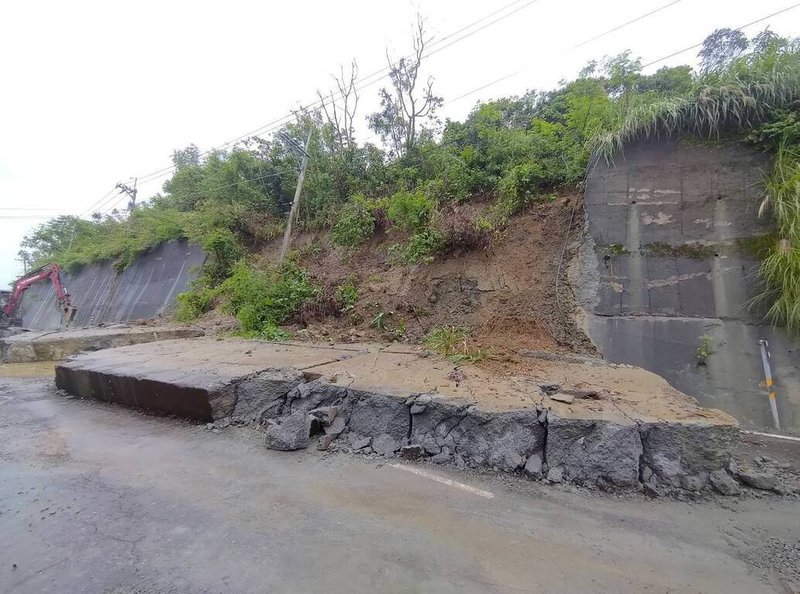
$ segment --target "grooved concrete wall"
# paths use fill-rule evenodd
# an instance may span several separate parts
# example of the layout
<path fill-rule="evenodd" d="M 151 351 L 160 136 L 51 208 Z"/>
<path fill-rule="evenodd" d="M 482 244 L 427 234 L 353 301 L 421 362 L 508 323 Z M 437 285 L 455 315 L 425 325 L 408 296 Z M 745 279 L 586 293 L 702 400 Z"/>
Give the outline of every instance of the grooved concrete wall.
<path fill-rule="evenodd" d="M 769 340 L 783 429 L 800 430 L 800 341 L 765 323 L 762 313 L 747 306 L 757 292 L 758 260 L 754 257 L 751 239 L 770 231 L 770 223 L 757 217 L 764 173 L 770 165 L 766 156 L 741 145 L 711 147 L 674 142 L 650 141 L 631 145 L 609 165 L 601 161 L 590 171 L 585 198 L 588 233 L 581 251 L 576 288 L 586 312 L 588 333 L 608 360 L 642 366 L 663 376 L 679 389 L 698 398 L 702 405 L 723 409 L 750 427 L 772 427 L 772 419 L 765 390 L 760 385 L 764 378 L 759 348 L 760 337 Z M 705 336 L 709 337 L 713 353 L 704 365 L 698 365 L 698 350 Z"/>
<path fill-rule="evenodd" d="M 78 309 L 70 326 L 76 327 L 151 318 L 160 314 L 173 305 L 178 294 L 186 290 L 188 283 L 196 277 L 195 268 L 205 261 L 205 253 L 197 246 L 191 246 L 184 242 L 170 241 L 141 257 L 119 274 L 108 261 L 85 267 L 74 274 L 62 272 L 62 280 L 71 296 L 72 305 Z M 61 328 L 62 323 L 53 288 L 49 280 L 35 283 L 26 291 L 16 315 L 22 318 L 24 328 L 40 330 L 55 330 Z"/>

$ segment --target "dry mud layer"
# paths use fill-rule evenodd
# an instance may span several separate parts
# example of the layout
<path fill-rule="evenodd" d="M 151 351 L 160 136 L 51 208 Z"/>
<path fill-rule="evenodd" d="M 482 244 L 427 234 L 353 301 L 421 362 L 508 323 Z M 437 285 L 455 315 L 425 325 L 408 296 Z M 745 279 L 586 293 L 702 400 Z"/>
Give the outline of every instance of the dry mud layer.
<path fill-rule="evenodd" d="M 646 489 L 653 493 L 675 489 L 700 490 L 712 488 L 733 495 L 739 487 L 729 472 L 731 449 L 739 433 L 734 419 L 719 411 L 703 408 L 653 374 L 637 368 L 615 366 L 591 359 L 532 359 L 534 371 L 523 376 L 497 376 L 474 366 L 457 366 L 412 348 L 366 345 L 335 347 L 202 338 L 161 342 L 83 354 L 56 366 L 56 385 L 69 393 L 214 423 L 218 426 L 255 423 L 265 428 L 267 447 L 283 450 L 301 449 L 313 444 L 322 449 L 338 449 L 410 458 L 429 458 L 436 463 L 524 472 L 533 477 L 609 488 Z"/>

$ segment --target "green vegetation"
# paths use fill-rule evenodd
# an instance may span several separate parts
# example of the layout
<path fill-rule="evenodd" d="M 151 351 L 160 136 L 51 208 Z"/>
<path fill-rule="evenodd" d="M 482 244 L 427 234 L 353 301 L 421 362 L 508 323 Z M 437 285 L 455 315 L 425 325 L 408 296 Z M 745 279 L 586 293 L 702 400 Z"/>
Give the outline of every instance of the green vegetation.
<path fill-rule="evenodd" d="M 352 311 L 355 307 L 358 301 L 358 289 L 353 278 L 351 278 L 336 287 L 336 298 L 340 305 L 340 313 L 346 313 Z"/>
<path fill-rule="evenodd" d="M 713 256 L 715 252 L 713 246 L 698 243 L 673 245 L 662 242 L 655 242 L 644 245 L 642 251 L 648 255 L 658 257 L 682 257 L 694 259 L 703 259 Z"/>
<path fill-rule="evenodd" d="M 371 327 L 382 332 L 388 331 L 388 320 L 392 314 L 389 312 L 379 311 L 373 318 L 370 323 L 370 327 Z"/>
<path fill-rule="evenodd" d="M 424 339 L 424 344 L 431 350 L 445 357 L 454 362 L 475 362 L 486 358 L 486 352 L 480 349 L 470 349 L 468 342 L 468 336 L 465 330 L 456 326 L 446 325 L 442 325 L 431 329 Z"/>
<path fill-rule="evenodd" d="M 766 31 L 749 40 L 737 31 L 717 30 L 702 44 L 700 73 L 687 66 L 665 67 L 645 75 L 640 61 L 627 52 L 588 63 L 577 78 L 548 91 L 535 91 L 478 104 L 463 121 L 440 121 L 436 114 L 443 101 L 434 93 L 433 82 L 418 79 L 425 46 L 422 23 L 417 24 L 411 57 L 390 63 L 389 84 L 379 91 L 380 110 L 366 118 L 383 146 L 358 141 L 353 122 L 365 120 L 357 111 L 356 64 L 337 81 L 336 89 L 319 95 L 341 94 L 336 112 L 330 106 L 297 112 L 295 121 L 270 138 L 252 137 L 229 150 L 203 153 L 194 145 L 173 153 L 174 173 L 160 192 L 131 211 L 96 214 L 89 220 L 61 216 L 37 228 L 23 240 L 21 255 L 33 266 L 54 260 L 70 268 L 105 259 L 122 268 L 164 240 L 183 239 L 200 245 L 210 255 L 199 280 L 179 301 L 178 317 L 190 320 L 220 303 L 239 318 L 246 332 L 275 335 L 272 329 L 289 320 L 354 309 L 357 288 L 316 287 L 294 263 L 280 270 L 255 270 L 247 257 L 281 232 L 296 185 L 297 160 L 286 137 L 305 138 L 311 133 L 310 160 L 297 221 L 298 229 L 330 229 L 333 244 L 347 251 L 356 250 L 377 233 L 387 234 L 393 259 L 407 265 L 423 265 L 450 252 L 486 249 L 516 213 L 531 203 L 552 201 L 560 188 L 580 190 L 591 158 L 612 158 L 630 141 L 653 137 L 692 138 L 715 142 L 728 139 L 750 143 L 776 157 L 761 212 L 775 221 L 776 239 L 762 254 L 763 303 L 773 321 L 800 329 L 800 243 L 798 196 L 800 129 L 800 43 Z M 623 255 L 624 247 L 606 246 L 607 255 Z M 706 254 L 691 246 L 676 249 Z"/>
<path fill-rule="evenodd" d="M 223 309 L 237 317 L 241 324 L 242 332 L 249 336 L 259 336 L 275 340 L 277 326 L 292 320 L 299 314 L 303 305 L 314 300 L 320 289 L 310 281 L 306 272 L 290 261 L 279 268 L 274 268 L 263 272 L 254 268 L 245 260 L 241 260 L 233 268 L 232 274 L 220 285 L 216 292 L 223 300 Z"/>
<path fill-rule="evenodd" d="M 375 232 L 375 219 L 373 213 L 376 205 L 361 195 L 356 195 L 342 206 L 337 222 L 332 228 L 331 233 L 332 240 L 336 245 L 353 248 L 368 240 Z"/>
<path fill-rule="evenodd" d="M 768 307 L 768 315 L 774 322 L 784 325 L 791 330 L 800 330 L 800 145 L 791 145 L 783 142 L 778 149 L 773 169 L 767 180 L 765 197 L 761 209 L 762 213 L 769 210 L 775 220 L 777 229 L 777 238 L 766 252 L 760 268 L 760 277 L 764 285 L 764 292 L 755 300 Z"/>
<path fill-rule="evenodd" d="M 621 244 L 617 243 L 612 243 L 604 246 L 604 251 L 610 256 L 617 256 L 626 255 L 629 253 L 625 246 Z"/>
<path fill-rule="evenodd" d="M 701 343 L 698 348 L 696 358 L 698 366 L 706 366 L 709 358 L 711 356 L 716 352 L 713 349 L 713 338 L 707 335 L 701 336 Z"/>

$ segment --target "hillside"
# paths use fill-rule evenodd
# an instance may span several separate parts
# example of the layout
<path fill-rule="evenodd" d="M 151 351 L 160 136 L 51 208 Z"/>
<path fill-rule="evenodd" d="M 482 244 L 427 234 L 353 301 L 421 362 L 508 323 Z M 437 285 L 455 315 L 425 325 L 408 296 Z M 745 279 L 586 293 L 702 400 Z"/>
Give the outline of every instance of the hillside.
<path fill-rule="evenodd" d="M 565 240 L 571 219 L 575 237 L 582 231 L 581 198 L 587 172 L 599 158 L 611 162 L 630 141 L 669 136 L 712 144 L 727 140 L 746 144 L 769 156 L 771 167 L 759 211 L 775 228 L 760 250 L 762 292 L 758 297 L 774 324 L 800 329 L 800 110 L 800 41 L 765 31 L 748 40 L 739 30 L 721 29 L 703 42 L 699 72 L 688 66 L 663 67 L 648 75 L 628 52 L 590 62 L 575 79 L 548 91 L 534 91 L 477 105 L 463 122 L 439 120 L 435 111 L 442 101 L 428 84 L 423 90 L 396 72 L 390 75 L 390 86 L 379 91 L 384 109 L 365 118 L 383 146 L 356 139 L 354 103 L 343 124 L 323 108 L 302 110 L 270 138 L 252 137 L 228 150 L 201 151 L 193 145 L 173 153 L 173 172 L 160 193 L 127 213 L 96 214 L 91 220 L 59 216 L 26 237 L 21 254 L 34 265 L 55 260 L 70 270 L 105 259 L 121 270 L 168 239 L 184 239 L 202 247 L 208 257 L 193 287 L 180 296 L 176 315 L 181 321 L 238 319 L 221 325 L 250 337 L 278 339 L 328 336 L 335 340 L 385 339 L 424 342 L 434 350 L 455 358 L 486 359 L 488 353 L 514 353 L 520 349 L 592 350 L 573 321 L 574 309 L 565 278 L 571 247 Z M 299 158 L 306 152 L 310 164 L 302 190 L 291 255 L 278 266 L 275 257 L 296 188 Z M 428 106 L 420 114 L 402 111 L 412 98 Z"/>
<path fill-rule="evenodd" d="M 421 343 L 432 329 L 445 326 L 464 328 L 469 352 L 484 351 L 488 363 L 518 367 L 528 363 L 516 354 L 521 350 L 591 353 L 594 347 L 575 323 L 575 303 L 566 277 L 567 267 L 575 248 L 574 241 L 584 224 L 580 194 L 563 195 L 553 202 L 532 205 L 513 218 L 503 233 L 485 249 L 456 253 L 428 264 L 409 266 L 392 260 L 389 247 L 397 240 L 386 233 L 380 233 L 354 251 L 332 244 L 330 231 L 304 232 L 292 241 L 299 263 L 324 295 L 334 295 L 338 286 L 349 284 L 358 292 L 352 309 L 331 311 L 317 305 L 302 309 L 300 318 L 284 327 L 297 339 L 328 339 L 335 342 L 390 341 Z M 213 311 L 195 321 L 210 330 L 237 327 L 236 320 Z M 260 266 L 273 264 L 279 250 L 278 240 L 263 246 L 257 257 Z M 564 253 L 556 300 L 556 276 Z M 571 240 L 566 237 L 571 222 Z"/>

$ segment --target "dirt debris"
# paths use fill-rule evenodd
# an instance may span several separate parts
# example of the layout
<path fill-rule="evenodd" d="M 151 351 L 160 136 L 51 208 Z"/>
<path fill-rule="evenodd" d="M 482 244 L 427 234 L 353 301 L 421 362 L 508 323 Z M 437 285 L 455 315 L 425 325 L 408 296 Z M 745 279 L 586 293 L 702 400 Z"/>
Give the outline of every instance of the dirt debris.
<path fill-rule="evenodd" d="M 550 203 L 532 205 L 512 218 L 507 228 L 495 238 L 488 248 L 449 254 L 430 263 L 410 266 L 392 261 L 389 248 L 400 240 L 399 236 L 380 233 L 355 251 L 333 246 L 328 231 L 299 233 L 293 244 L 303 266 L 320 286 L 330 288 L 346 282 L 355 282 L 360 298 L 353 310 L 338 316 L 305 316 L 304 324 L 296 324 L 291 328 L 298 340 L 327 340 L 335 343 L 398 342 L 419 344 L 432 328 L 443 325 L 462 327 L 469 333 L 468 348 L 486 353 L 480 367 L 504 374 L 520 373 L 537 367 L 536 360 L 520 355 L 520 351 L 596 354 L 592 343 L 575 322 L 575 302 L 567 278 L 567 265 L 575 251 L 578 234 L 582 224 L 582 195 L 565 195 Z M 236 326 L 235 320 L 213 311 L 197 323 L 207 331 L 228 331 Z M 264 261 L 274 262 L 277 244 L 268 243 L 259 254 Z"/>

